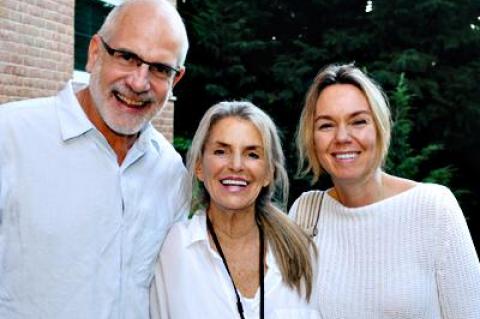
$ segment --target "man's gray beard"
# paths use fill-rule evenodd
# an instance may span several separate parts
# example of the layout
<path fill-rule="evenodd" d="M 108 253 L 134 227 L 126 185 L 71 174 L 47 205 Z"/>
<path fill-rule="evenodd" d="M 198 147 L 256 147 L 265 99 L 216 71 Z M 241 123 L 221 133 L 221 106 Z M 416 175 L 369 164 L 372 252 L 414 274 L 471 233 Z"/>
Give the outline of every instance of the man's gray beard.
<path fill-rule="evenodd" d="M 108 127 L 114 132 L 118 134 L 127 136 L 136 134 L 142 130 L 146 126 L 149 121 L 148 117 L 150 113 L 145 114 L 140 118 L 135 116 L 135 123 L 139 124 L 124 126 L 126 125 L 117 125 L 113 119 L 111 118 L 115 117 L 110 115 L 108 108 L 106 105 L 106 99 L 102 93 L 100 87 L 99 79 L 98 70 L 101 65 L 95 67 L 91 74 L 90 79 L 90 85 L 89 89 L 91 94 L 94 105 L 101 118 Z"/>

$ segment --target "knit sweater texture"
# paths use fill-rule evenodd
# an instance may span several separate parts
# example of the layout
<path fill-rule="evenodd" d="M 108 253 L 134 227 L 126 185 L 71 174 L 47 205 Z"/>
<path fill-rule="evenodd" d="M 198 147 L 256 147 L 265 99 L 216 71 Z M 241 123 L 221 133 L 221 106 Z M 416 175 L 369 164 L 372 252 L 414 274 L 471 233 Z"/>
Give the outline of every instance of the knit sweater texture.
<path fill-rule="evenodd" d="M 316 286 L 321 318 L 364 319 L 388 318 L 403 319 L 436 318 L 449 319 L 480 319 L 480 264 L 463 214 L 454 196 L 448 188 L 439 185 L 419 183 L 414 187 L 400 194 L 366 206 L 355 208 L 346 207 L 325 193 L 318 222 L 318 234 L 315 238 L 318 250 L 318 273 Z M 297 210 L 299 198 L 289 211 L 292 217 L 303 212 Z"/>

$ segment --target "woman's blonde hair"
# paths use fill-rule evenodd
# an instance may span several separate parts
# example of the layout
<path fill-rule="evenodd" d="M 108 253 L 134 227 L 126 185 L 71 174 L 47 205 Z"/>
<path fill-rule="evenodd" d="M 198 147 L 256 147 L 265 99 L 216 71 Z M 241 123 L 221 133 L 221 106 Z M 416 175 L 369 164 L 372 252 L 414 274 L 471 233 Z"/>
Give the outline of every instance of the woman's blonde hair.
<path fill-rule="evenodd" d="M 311 297 L 313 272 L 311 250 L 313 246 L 311 239 L 287 217 L 285 213 L 272 202 L 276 199 L 285 207 L 288 194 L 288 178 L 284 165 L 284 157 L 280 140 L 275 124 L 267 114 L 250 102 L 242 101 L 222 102 L 211 107 L 204 115 L 195 134 L 190 148 L 187 154 L 187 166 L 193 189 L 192 206 L 193 211 L 202 208 L 208 208 L 210 197 L 202 182 L 198 180 L 195 174 L 196 165 L 201 161 L 205 145 L 213 126 L 223 118 L 234 117 L 249 121 L 257 128 L 262 138 L 267 166 L 272 178 L 271 183 L 262 189 L 256 201 L 256 218 L 260 226 L 264 230 L 265 236 L 279 265 L 283 279 L 290 287 L 295 288 L 300 294 L 304 286 L 306 299 Z"/>
<path fill-rule="evenodd" d="M 317 157 L 314 142 L 314 121 L 317 101 L 321 93 L 326 87 L 336 84 L 349 84 L 353 85 L 362 91 L 366 98 L 370 106 L 377 133 L 377 165 L 381 167 L 384 163 L 387 155 L 390 142 L 391 128 L 391 116 L 387 98 L 380 86 L 363 72 L 352 64 L 345 64 L 343 65 L 329 65 L 320 71 L 314 79 L 307 92 L 303 109 L 301 115 L 296 137 L 296 142 L 299 155 L 297 175 L 304 176 L 311 172 L 313 173 L 312 183 L 316 182 L 324 171 Z"/>

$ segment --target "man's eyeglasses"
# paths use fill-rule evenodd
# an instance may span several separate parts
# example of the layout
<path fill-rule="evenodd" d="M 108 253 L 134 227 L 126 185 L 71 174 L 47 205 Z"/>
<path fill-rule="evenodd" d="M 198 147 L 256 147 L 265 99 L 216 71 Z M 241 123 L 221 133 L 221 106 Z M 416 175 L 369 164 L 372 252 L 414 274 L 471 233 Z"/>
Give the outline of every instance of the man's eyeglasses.
<path fill-rule="evenodd" d="M 162 63 L 152 62 L 148 62 L 144 60 L 134 53 L 124 50 L 119 49 L 115 49 L 111 47 L 100 37 L 103 46 L 107 52 L 114 60 L 118 65 L 126 69 L 132 70 L 144 64 L 149 65 L 149 70 L 152 76 L 159 79 L 166 80 L 171 78 L 179 72 L 179 69 Z"/>

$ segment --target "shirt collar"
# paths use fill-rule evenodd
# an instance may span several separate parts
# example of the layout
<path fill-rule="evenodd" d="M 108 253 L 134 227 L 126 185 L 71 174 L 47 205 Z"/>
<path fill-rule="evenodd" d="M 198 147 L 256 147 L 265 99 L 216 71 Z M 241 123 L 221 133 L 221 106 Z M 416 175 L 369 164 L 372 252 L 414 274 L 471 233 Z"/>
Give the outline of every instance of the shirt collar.
<path fill-rule="evenodd" d="M 192 217 L 192 218 L 188 224 L 188 231 L 189 237 L 186 243 L 185 248 L 189 247 L 197 242 L 204 241 L 208 244 L 208 236 L 206 222 L 206 215 L 205 210 L 198 210 Z"/>
<path fill-rule="evenodd" d="M 151 144 L 158 154 L 161 154 L 162 144 L 167 143 L 165 144 L 170 144 L 153 126 L 149 121 L 145 126 L 140 132 L 140 134 L 135 144 L 137 145 L 138 149 L 144 152 L 147 150 Z"/>
<path fill-rule="evenodd" d="M 77 137 L 95 128 L 85 113 L 78 100 L 73 89 L 72 82 L 68 81 L 64 88 L 58 93 L 56 98 L 57 102 L 57 111 L 59 119 L 62 136 L 64 141 Z M 159 155 L 162 148 L 162 144 L 169 143 L 163 136 L 154 129 L 151 123 L 147 123 L 141 131 L 138 139 L 136 142 L 136 146 L 140 151 L 144 152 L 148 149 L 149 145 L 152 145 Z"/>
<path fill-rule="evenodd" d="M 58 94 L 56 98 L 57 111 L 63 140 L 65 141 L 77 137 L 94 128 L 92 123 L 90 122 L 79 103 L 74 93 L 71 81 L 69 81 L 63 89 Z"/>

